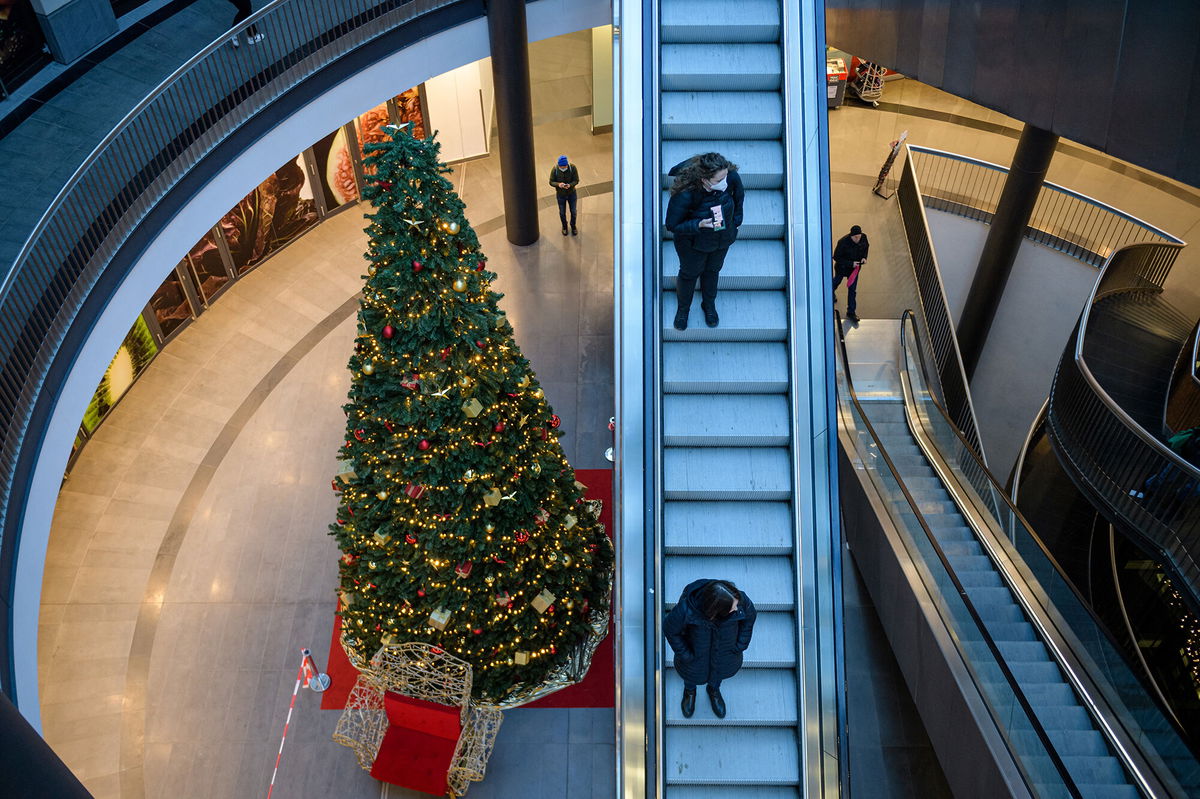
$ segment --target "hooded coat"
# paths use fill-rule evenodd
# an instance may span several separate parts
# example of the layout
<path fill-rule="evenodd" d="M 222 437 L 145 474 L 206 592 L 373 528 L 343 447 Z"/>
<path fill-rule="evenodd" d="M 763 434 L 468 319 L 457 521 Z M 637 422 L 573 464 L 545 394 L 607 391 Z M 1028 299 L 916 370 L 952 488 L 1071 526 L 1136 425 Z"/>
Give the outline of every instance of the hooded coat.
<path fill-rule="evenodd" d="M 700 188 L 684 189 L 670 197 L 666 215 L 665 226 L 673 235 L 677 250 L 684 247 L 707 253 L 729 247 L 737 238 L 738 230 L 743 220 L 744 187 L 736 170 L 729 170 L 726 189 L 722 191 L 707 191 Z M 699 222 L 714 217 L 711 208 L 716 205 L 721 205 L 725 227 L 720 231 L 699 227 Z M 689 159 L 673 166 L 668 174 L 672 176 L 688 163 Z"/>
<path fill-rule="evenodd" d="M 724 619 L 714 623 L 709 621 L 698 608 L 698 594 L 712 579 L 701 579 L 691 583 L 684 589 L 678 602 L 665 619 L 664 628 L 667 640 L 675 654 L 674 667 L 684 682 L 695 685 L 723 680 L 733 676 L 741 668 L 744 652 L 750 644 L 757 611 L 745 592 L 738 591 L 738 609 Z"/>

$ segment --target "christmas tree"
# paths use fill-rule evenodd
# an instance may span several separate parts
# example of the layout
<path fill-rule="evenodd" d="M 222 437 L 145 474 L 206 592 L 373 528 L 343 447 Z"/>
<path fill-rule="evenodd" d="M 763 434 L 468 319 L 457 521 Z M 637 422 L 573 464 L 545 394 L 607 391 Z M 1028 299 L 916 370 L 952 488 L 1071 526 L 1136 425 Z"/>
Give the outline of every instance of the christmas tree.
<path fill-rule="evenodd" d="M 331 529 L 341 549 L 340 588 L 343 645 L 354 663 L 365 664 L 381 644 L 424 640 L 472 663 L 475 698 L 490 703 L 515 703 L 538 686 L 569 684 L 561 676 L 570 664 L 586 663 L 606 627 L 613 563 L 612 546 L 564 456 L 556 434 L 558 424 L 499 304 L 478 240 L 465 219 L 464 206 L 445 177 L 434 139 L 416 140 L 404 129 L 389 128 L 392 140 L 367 146 L 368 183 L 362 195 L 376 208 L 369 218 L 368 266 L 353 356 L 346 437 L 333 486 L 340 492 L 338 519 Z"/>

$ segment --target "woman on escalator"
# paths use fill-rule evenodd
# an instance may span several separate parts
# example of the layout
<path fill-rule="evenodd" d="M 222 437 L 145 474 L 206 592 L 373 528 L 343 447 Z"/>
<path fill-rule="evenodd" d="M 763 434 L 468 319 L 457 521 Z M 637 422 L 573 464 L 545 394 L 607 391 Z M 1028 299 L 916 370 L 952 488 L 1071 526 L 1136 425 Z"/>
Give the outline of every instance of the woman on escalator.
<path fill-rule="evenodd" d="M 697 685 L 705 683 L 713 712 L 719 719 L 726 716 L 726 705 L 720 690 L 722 681 L 735 675 L 742 665 L 743 655 L 751 641 L 757 611 L 748 596 L 728 580 L 702 579 L 693 582 L 685 588 L 678 602 L 666 618 L 664 626 L 666 638 L 674 653 L 674 668 L 685 684 L 681 705 L 683 716 L 690 719 L 695 709 Z"/>

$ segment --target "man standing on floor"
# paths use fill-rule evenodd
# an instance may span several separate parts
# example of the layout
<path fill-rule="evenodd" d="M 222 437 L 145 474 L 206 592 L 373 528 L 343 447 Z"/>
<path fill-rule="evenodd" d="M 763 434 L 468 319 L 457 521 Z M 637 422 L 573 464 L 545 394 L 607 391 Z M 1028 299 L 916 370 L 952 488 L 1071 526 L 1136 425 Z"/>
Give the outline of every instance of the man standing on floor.
<path fill-rule="evenodd" d="M 858 322 L 859 318 L 856 313 L 856 297 L 861 268 L 865 264 L 869 248 L 869 241 L 859 225 L 853 225 L 848 234 L 839 239 L 833 253 L 834 276 L 832 285 L 834 292 L 845 278 L 848 289 L 848 301 L 846 318 L 852 322 Z"/>
<path fill-rule="evenodd" d="M 557 200 L 562 228 L 562 235 L 566 236 L 568 232 L 568 223 L 566 215 L 566 208 L 569 203 L 571 213 L 570 222 L 570 235 L 577 235 L 576 221 L 577 207 L 577 196 L 576 187 L 579 182 L 578 172 L 576 166 L 570 163 L 566 155 L 560 155 L 555 166 L 550 173 L 549 182 L 556 190 Z"/>

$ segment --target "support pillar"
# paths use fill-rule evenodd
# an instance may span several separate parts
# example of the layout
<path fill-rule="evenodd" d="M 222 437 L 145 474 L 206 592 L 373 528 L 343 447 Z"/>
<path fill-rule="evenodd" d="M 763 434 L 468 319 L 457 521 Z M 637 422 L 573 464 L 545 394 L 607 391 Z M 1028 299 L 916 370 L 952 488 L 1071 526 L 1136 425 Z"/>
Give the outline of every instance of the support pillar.
<path fill-rule="evenodd" d="M 534 158 L 534 147 L 525 0 L 488 0 L 488 23 L 494 86 L 505 219 L 508 241 L 523 246 L 535 243 L 540 238 L 536 189 L 537 167 Z"/>
<path fill-rule="evenodd" d="M 4 796 L 50 796 L 63 799 L 90 799 L 91 795 L 5 695 L 0 692 L 0 738 L 5 742 L 0 748 L 0 782 L 4 787 Z"/>
<path fill-rule="evenodd" d="M 45 36 L 48 48 L 56 61 L 65 64 L 71 64 L 118 32 L 118 27 L 110 0 L 31 0 L 31 4 Z"/>
<path fill-rule="evenodd" d="M 968 295 L 957 331 L 967 379 L 971 379 L 978 364 L 1007 281 L 1024 238 L 1024 234 L 1043 183 L 1059 137 L 1051 132 L 1026 124 L 1023 129 Z"/>

